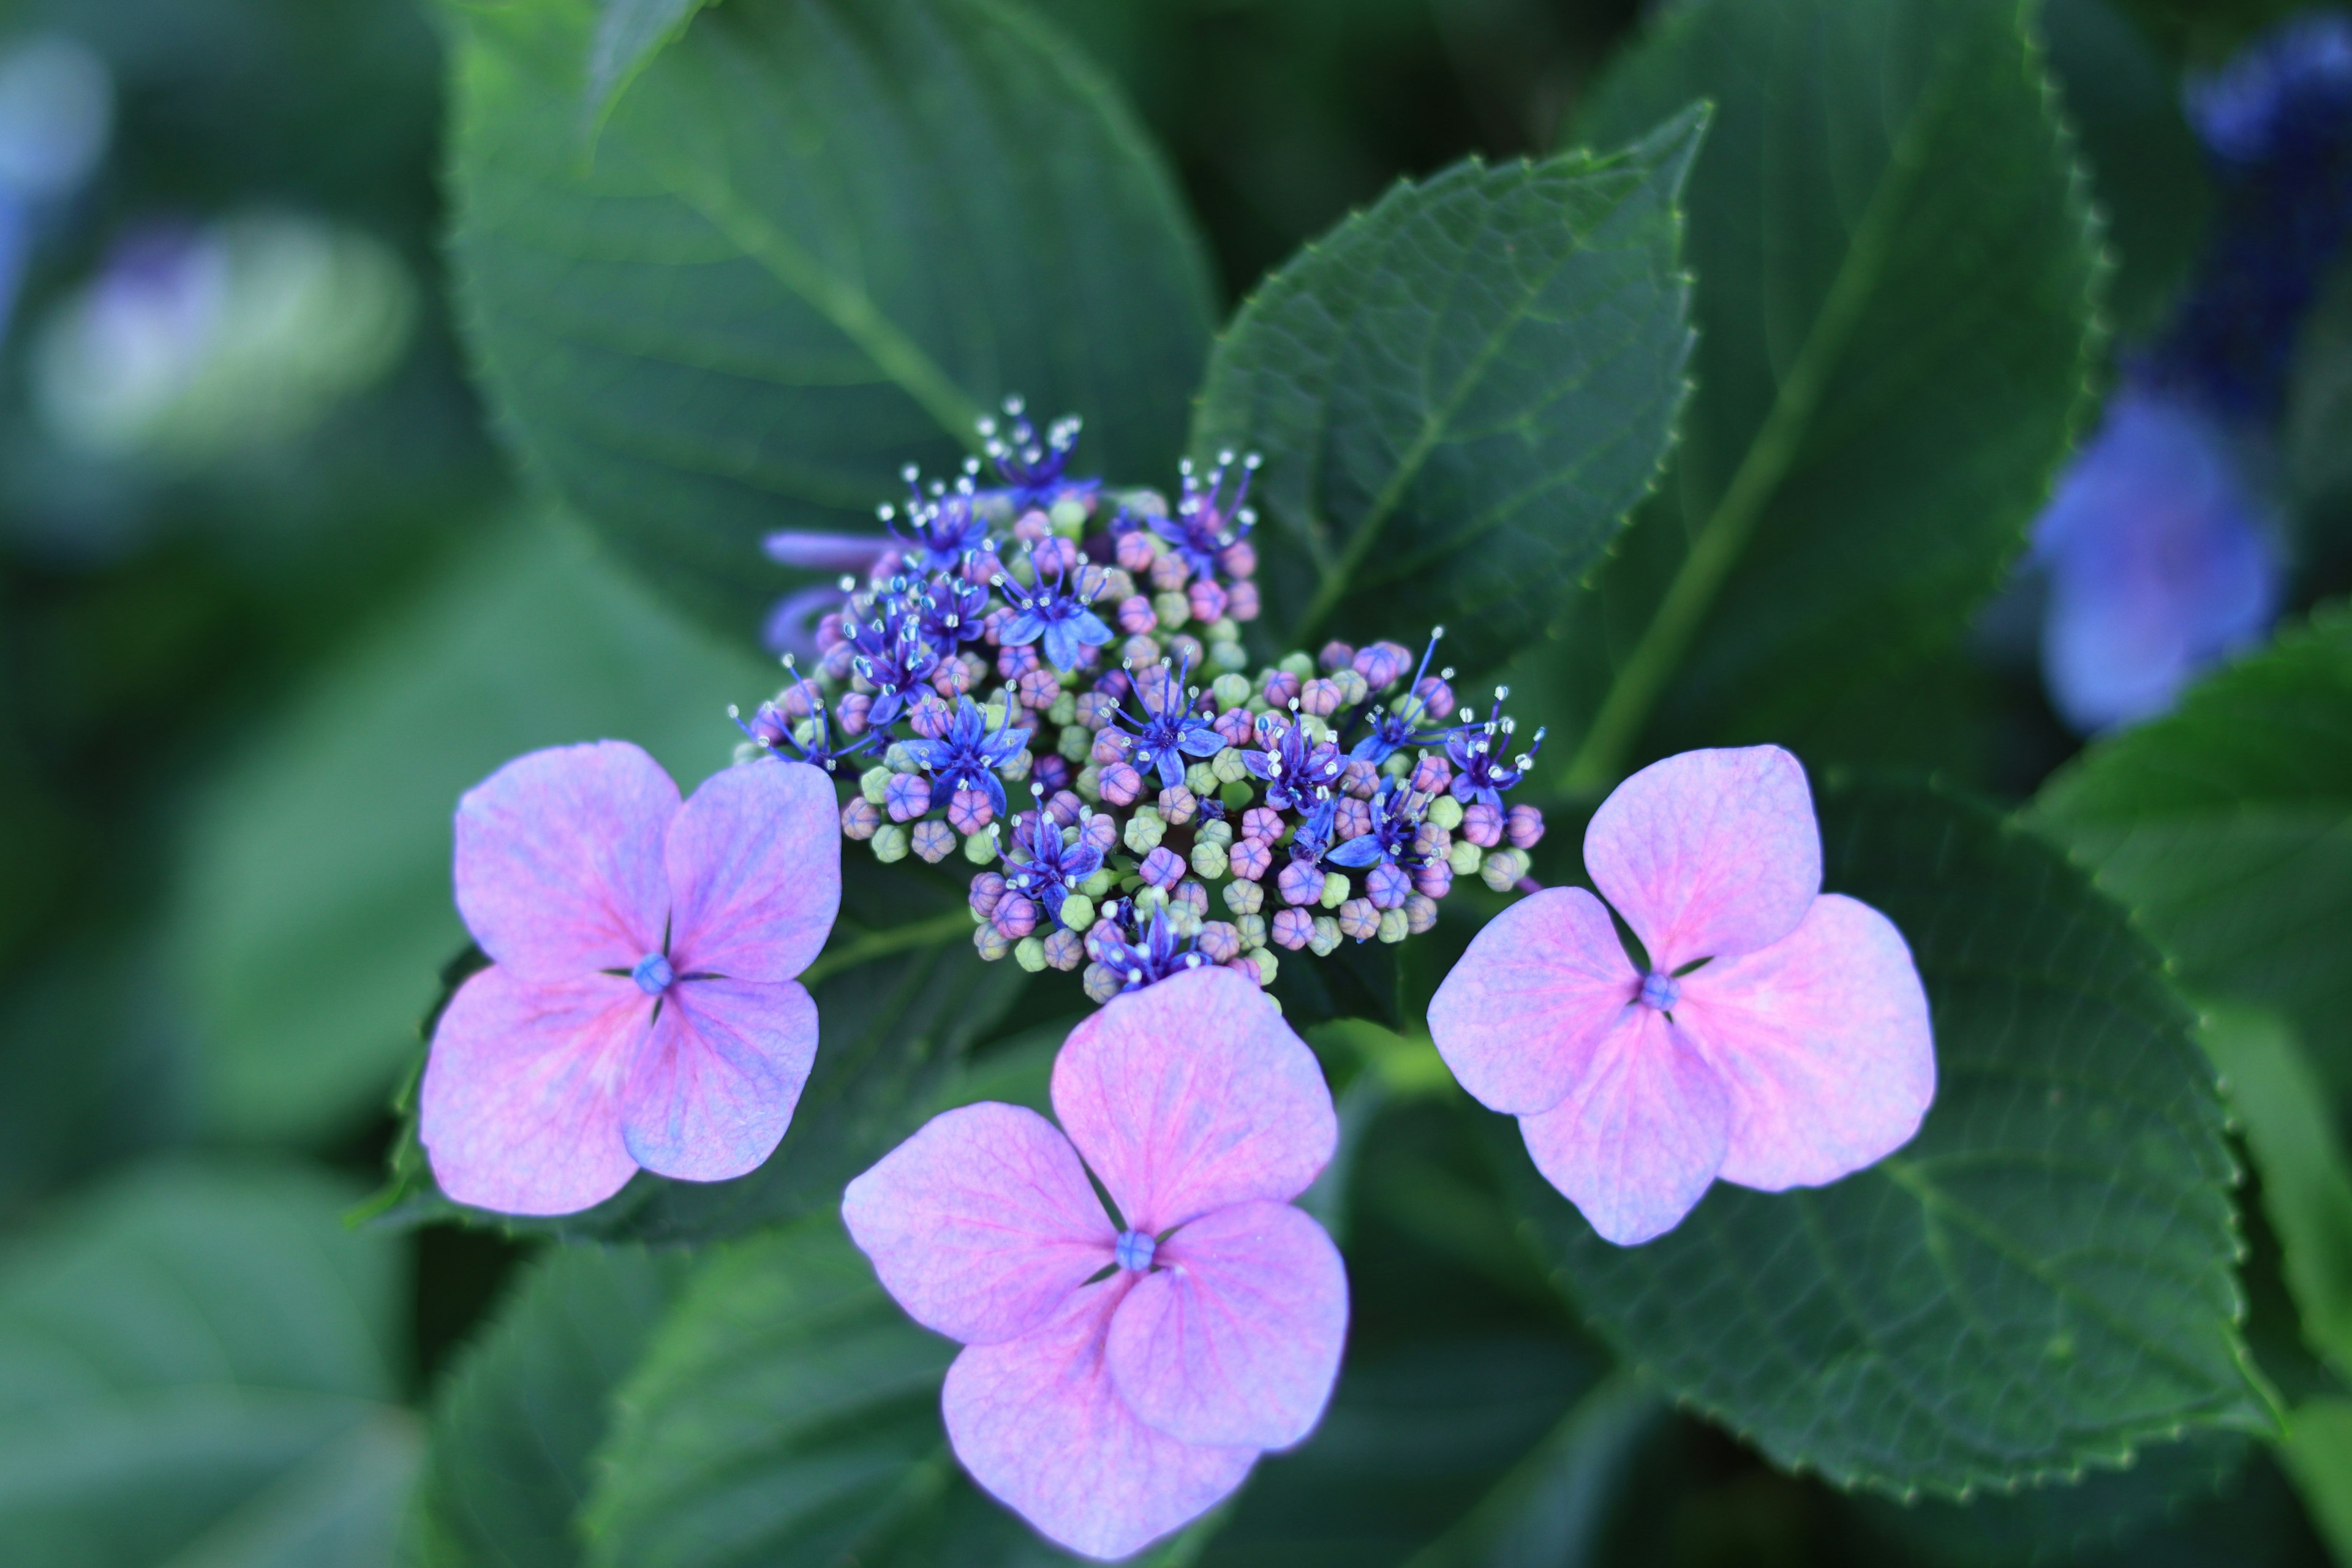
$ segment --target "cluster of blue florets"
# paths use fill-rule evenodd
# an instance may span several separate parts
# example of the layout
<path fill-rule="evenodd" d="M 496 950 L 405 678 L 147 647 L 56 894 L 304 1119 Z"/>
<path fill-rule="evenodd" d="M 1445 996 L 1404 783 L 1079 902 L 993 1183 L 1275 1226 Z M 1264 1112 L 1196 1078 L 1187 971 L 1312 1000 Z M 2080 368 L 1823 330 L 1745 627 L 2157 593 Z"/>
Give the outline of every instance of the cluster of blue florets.
<path fill-rule="evenodd" d="M 1223 454 L 1206 473 L 1184 466 L 1176 500 L 1066 475 L 1079 422 L 1066 418 L 1040 433 L 1015 401 L 982 428 L 993 484 L 975 459 L 952 484 L 908 476 L 908 500 L 880 509 L 887 531 L 865 576 L 843 579 L 841 605 L 815 623 L 814 667 L 786 657 L 793 681 L 744 724 L 748 756 L 766 752 L 822 765 L 849 786 L 842 830 L 886 861 L 963 858 L 979 867 L 969 891 L 979 952 L 1038 968 L 1080 969 L 1096 1000 L 1202 963 L 1225 963 L 1270 984 L 1278 949 L 1328 953 L 1344 940 L 1397 942 L 1433 924 L 1455 876 L 1475 874 L 1499 891 L 1521 885 L 1544 823 L 1537 807 L 1506 803 L 1542 745 L 1541 731 L 1520 751 L 1499 689 L 1486 717 L 1455 704 L 1451 669 L 1430 670 L 1442 630 L 1418 657 L 1392 641 L 1297 653 L 1252 671 L 1242 628 L 1259 615 L 1248 491 L 1256 458 Z"/>

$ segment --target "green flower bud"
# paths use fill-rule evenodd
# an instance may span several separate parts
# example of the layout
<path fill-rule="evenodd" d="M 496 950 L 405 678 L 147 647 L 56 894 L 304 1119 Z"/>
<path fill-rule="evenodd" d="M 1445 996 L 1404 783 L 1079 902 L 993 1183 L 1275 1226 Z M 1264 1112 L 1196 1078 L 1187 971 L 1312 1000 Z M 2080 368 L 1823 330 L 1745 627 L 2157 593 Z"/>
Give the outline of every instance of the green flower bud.
<path fill-rule="evenodd" d="M 1234 922 L 1244 951 L 1252 951 L 1264 948 L 1267 942 L 1268 922 L 1262 914 L 1252 913 L 1241 916 Z"/>
<path fill-rule="evenodd" d="M 1155 808 L 1140 807 L 1124 826 L 1123 841 L 1129 851 L 1139 857 L 1146 856 L 1160 845 L 1165 836 L 1166 826 Z"/>
<path fill-rule="evenodd" d="M 908 830 L 901 824 L 885 823 L 877 827 L 870 842 L 876 858 L 883 863 L 892 863 L 905 858 L 909 851 L 910 841 Z"/>
<path fill-rule="evenodd" d="M 1252 686 L 1245 677 L 1238 673 L 1225 673 L 1218 676 L 1211 684 L 1212 693 L 1221 710 L 1229 710 L 1244 706 L 1252 694 Z"/>
<path fill-rule="evenodd" d="M 1094 737 L 1081 727 L 1072 723 L 1066 723 L 1061 731 L 1056 749 L 1059 754 L 1066 760 L 1075 763 L 1084 762 L 1090 754 Z"/>
<path fill-rule="evenodd" d="M 1184 593 L 1177 591 L 1165 591 L 1152 596 L 1151 606 L 1161 628 L 1168 631 L 1182 627 L 1190 617 L 1189 600 Z"/>
<path fill-rule="evenodd" d="M 1258 882 L 1236 879 L 1223 887 L 1222 897 L 1228 910 L 1239 916 L 1255 915 L 1263 906 L 1265 890 Z"/>
<path fill-rule="evenodd" d="M 1524 851 L 1505 847 L 1486 852 L 1480 871 L 1481 878 L 1489 888 L 1498 892 L 1509 890 L 1520 879 L 1527 875 L 1530 860 Z"/>
<path fill-rule="evenodd" d="M 893 771 L 887 766 L 876 766 L 860 774 L 859 787 L 862 796 L 869 803 L 878 806 L 887 804 L 887 785 Z"/>
<path fill-rule="evenodd" d="M 1448 855 L 1448 864 L 1456 876 L 1466 876 L 1479 873 L 1482 865 L 1483 852 L 1478 847 L 1465 839 L 1455 841 Z"/>
<path fill-rule="evenodd" d="M 1335 871 L 1326 871 L 1319 900 L 1322 909 L 1336 910 L 1349 898 L 1350 889 L 1349 880 L 1344 874 Z"/>
<path fill-rule="evenodd" d="M 1224 847 L 1204 841 L 1196 841 L 1190 857 L 1190 865 L 1195 874 L 1205 880 L 1213 879 L 1223 875 L 1228 868 L 1228 857 Z"/>
<path fill-rule="evenodd" d="M 1031 973 L 1041 973 L 1046 966 L 1043 940 L 1034 934 L 1020 940 L 1013 948 L 1013 956 L 1021 968 Z"/>
<path fill-rule="evenodd" d="M 1335 918 L 1327 915 L 1316 917 L 1309 941 L 1309 950 L 1318 957 L 1327 957 L 1338 949 L 1343 940 L 1343 934 Z"/>
<path fill-rule="evenodd" d="M 1380 917 L 1377 936 L 1381 942 L 1392 944 L 1403 941 L 1410 932 L 1409 920 L 1402 908 L 1383 910 Z"/>
<path fill-rule="evenodd" d="M 1065 497 L 1053 504 L 1049 515 L 1055 533 L 1075 541 L 1080 537 L 1088 514 L 1083 502 L 1072 497 Z"/>
<path fill-rule="evenodd" d="M 1450 832 L 1458 828 L 1464 816 L 1464 808 L 1461 803 L 1449 794 L 1441 794 L 1433 799 L 1426 809 L 1425 819 Z M 1456 867 L 1457 874 L 1463 870 Z"/>
<path fill-rule="evenodd" d="M 1092 899 L 1099 900 L 1108 894 L 1118 886 L 1117 873 L 1106 864 L 1079 883 L 1079 891 Z"/>
<path fill-rule="evenodd" d="M 1097 917 L 1097 911 L 1092 899 L 1082 892 L 1068 894 L 1064 902 L 1060 918 L 1062 924 L 1074 931 L 1083 933 L 1091 928 Z"/>
<path fill-rule="evenodd" d="M 1303 652 L 1293 652 L 1279 661 L 1278 668 L 1295 676 L 1302 681 L 1314 678 L 1317 673 L 1315 663 L 1310 656 Z"/>
<path fill-rule="evenodd" d="M 894 742 L 885 751 L 882 765 L 894 773 L 910 773 L 921 772 L 920 766 L 904 742 Z"/>
<path fill-rule="evenodd" d="M 1212 844 L 1221 848 L 1229 848 L 1234 839 L 1234 830 L 1231 821 L 1214 820 L 1202 823 L 1195 830 L 1196 843 Z"/>
<path fill-rule="evenodd" d="M 1076 697 L 1072 691 L 1065 690 L 1055 700 L 1046 711 L 1046 718 L 1055 724 L 1066 726 L 1075 722 L 1076 716 Z"/>
<path fill-rule="evenodd" d="M 1231 640 L 1215 640 L 1210 644 L 1207 653 L 1207 667 L 1213 670 L 1228 673 L 1246 669 L 1247 660 L 1246 649 L 1238 642 Z"/>
<path fill-rule="evenodd" d="M 1220 751 L 1211 761 L 1210 765 L 1213 775 L 1220 785 L 1240 784 L 1252 777 L 1240 749 L 1229 746 Z"/>
<path fill-rule="evenodd" d="M 1255 961 L 1258 970 L 1259 983 L 1262 987 L 1270 986 L 1275 981 L 1278 969 L 1278 961 L 1271 948 L 1260 947 L 1250 952 L 1248 955 Z"/>
<path fill-rule="evenodd" d="M 996 826 L 992 824 L 980 832 L 968 836 L 964 842 L 964 854 L 967 860 L 974 865 L 986 866 L 992 864 L 998 858 Z"/>

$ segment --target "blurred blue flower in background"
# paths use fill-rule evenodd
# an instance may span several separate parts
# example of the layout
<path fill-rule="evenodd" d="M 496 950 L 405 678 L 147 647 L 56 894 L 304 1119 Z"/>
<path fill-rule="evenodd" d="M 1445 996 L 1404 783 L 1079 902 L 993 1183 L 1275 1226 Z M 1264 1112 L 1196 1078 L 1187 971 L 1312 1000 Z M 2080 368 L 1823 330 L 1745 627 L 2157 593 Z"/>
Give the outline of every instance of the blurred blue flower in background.
<path fill-rule="evenodd" d="M 0 335 L 5 335 L 34 241 L 48 215 L 83 185 L 102 158 L 110 135 L 113 106 L 112 80 L 105 65 L 82 46 L 62 37 L 42 37 L 11 46 L 0 57 Z"/>
<path fill-rule="evenodd" d="M 2352 227 L 2352 16 L 2332 12 L 2293 17 L 2257 38 L 2218 72 L 2189 84 L 2185 110 L 2207 151 L 2218 196 L 2211 239 L 2167 328 L 2126 363 L 2098 431 L 2078 455 L 2035 527 L 2034 559 L 2049 576 L 2041 659 L 2054 708 L 2078 731 L 2094 732 L 2160 714 L 2197 673 L 2262 637 L 2279 607 L 2283 586 L 2282 523 L 2265 479 L 2298 329 Z"/>

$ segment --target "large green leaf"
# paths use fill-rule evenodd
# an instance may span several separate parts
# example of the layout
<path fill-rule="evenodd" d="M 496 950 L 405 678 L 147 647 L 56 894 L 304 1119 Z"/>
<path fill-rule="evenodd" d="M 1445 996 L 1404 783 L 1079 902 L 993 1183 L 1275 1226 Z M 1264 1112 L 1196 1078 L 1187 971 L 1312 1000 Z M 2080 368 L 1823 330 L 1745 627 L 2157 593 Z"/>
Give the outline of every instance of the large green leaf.
<path fill-rule="evenodd" d="M 420 1562 L 440 1568 L 577 1568 L 584 1545 L 574 1519 L 589 1490 L 589 1458 L 605 1432 L 614 1390 L 633 1371 L 688 1269 L 683 1254 L 569 1246 L 552 1250 L 534 1262 L 485 1337 L 467 1352 L 434 1401 L 426 1468 L 419 1497 Z"/>
<path fill-rule="evenodd" d="M 2015 553 L 2067 440 L 2094 347 L 2095 229 L 2040 61 L 2017 6 L 1987 0 L 1700 0 L 1671 9 L 1621 60 L 1575 133 L 1605 143 L 1704 96 L 1717 116 L 1689 181 L 1687 256 L 1696 272 L 1696 386 L 1666 480 L 1627 531 L 1592 595 L 1579 597 L 1540 672 L 1567 785 L 1597 794 L 1638 763 L 1689 744 L 1769 739 L 1790 742 L 1903 663 L 1948 644 Z"/>
<path fill-rule="evenodd" d="M 2171 957 L 2184 984 L 2197 994 L 2270 1005 L 2289 1016 L 2341 1105 L 2352 1106 L 2352 611 L 2337 605 L 2189 691 L 2175 714 L 2100 742 L 2043 787 L 2026 820 L 2069 849 Z"/>
<path fill-rule="evenodd" d="M 1149 482 L 1172 463 L 1207 343 L 1211 300 L 1200 247 L 1164 170 L 1108 83 L 1013 0 L 738 0 L 700 13 L 638 72 L 583 152 L 579 118 L 596 9 L 586 0 L 470 6 L 457 72 L 455 254 L 474 346 L 509 426 L 536 465 L 646 573 L 743 634 L 783 580 L 760 555 L 761 535 L 774 529 L 869 529 L 902 464 L 951 465 L 976 441 L 972 422 L 1005 394 L 1023 393 L 1038 410 L 1087 417 L 1086 467 Z"/>
<path fill-rule="evenodd" d="M 1402 182 L 1370 210 L 1349 219 L 1266 282 L 1218 342 L 1195 425 L 1194 458 L 1211 461 L 1222 448 L 1258 450 L 1266 461 L 1253 494 L 1266 523 L 1257 534 L 1273 626 L 1294 643 L 1336 633 L 1358 641 L 1419 638 L 1432 623 L 1449 626 L 1448 654 L 1473 668 L 1496 665 L 1556 616 L 1560 595 L 1587 574 L 1654 479 L 1685 389 L 1686 282 L 1677 269 L 1677 200 L 1705 117 L 1688 112 L 1613 156 L 1572 153 L 1535 163 L 1461 164 L 1423 184 Z"/>
<path fill-rule="evenodd" d="M 465 939 L 449 893 L 450 816 L 458 795 L 513 755 L 537 747 L 613 736 L 646 744 L 688 788 L 729 761 L 737 734 L 724 713 L 729 701 L 756 701 L 778 678 L 758 661 L 717 647 L 599 559 L 572 529 L 535 519 L 506 526 L 455 563 L 447 577 L 335 668 L 210 793 L 192 826 L 188 866 L 173 911 L 173 941 L 201 1033 L 199 1094 L 205 1121 L 226 1136 L 278 1140 L 333 1136 L 376 1110 L 397 1079 L 438 966 Z"/>
<path fill-rule="evenodd" d="M 928 1568 L 945 1562 L 970 1568 L 1068 1563 L 966 1482 L 947 1448 L 939 1414 L 940 1383 L 957 1347 L 913 1324 L 885 1294 L 833 1215 L 722 1250 L 698 1272 L 636 1373 L 625 1384 L 588 1512 L 592 1563 L 637 1568 L 792 1568 L 853 1561 L 866 1568 Z"/>
<path fill-rule="evenodd" d="M 643 1172 L 606 1202 L 583 1213 L 549 1219 L 519 1219 L 460 1206 L 438 1193 L 415 1131 L 414 1094 L 404 1096 L 403 1131 L 393 1155 L 393 1184 L 377 1201 L 390 1217 L 408 1223 L 450 1217 L 527 1234 L 663 1244 L 698 1243 L 752 1231 L 834 1207 L 849 1181 L 953 1098 L 971 1047 L 988 1037 L 1031 980 L 1015 963 L 982 962 L 970 942 L 973 923 L 962 904 L 938 878 L 887 872 L 861 858 L 847 868 L 844 911 L 825 951 L 805 974 L 820 1015 L 816 1058 L 781 1147 L 762 1165 L 740 1178 L 707 1183 L 677 1181 Z"/>
<path fill-rule="evenodd" d="M 1769 1194 L 1719 1184 L 1675 1232 L 1635 1248 L 1604 1243 L 1534 1171 L 1509 1124 L 1492 1118 L 1529 1236 L 1583 1311 L 1647 1374 L 1754 1441 L 1780 1464 L 1813 1469 L 1840 1485 L 1948 1495 L 2074 1476 L 2192 1427 L 2265 1428 L 2264 1399 L 2240 1337 L 2232 1167 L 2211 1074 L 2153 951 L 2082 877 L 2043 845 L 1978 807 L 1923 786 L 1881 783 L 1823 791 L 1825 884 L 1885 910 L 1909 941 L 1932 1005 L 1939 1077 L 1937 1102 L 1914 1142 L 1876 1166 L 1824 1188 Z"/>
<path fill-rule="evenodd" d="M 397 1407 L 402 1287 L 392 1240 L 350 1233 L 338 1218 L 352 1194 L 307 1173 L 171 1164 L 142 1169 L 81 1204 L 0 1260 L 0 1536 L 9 1561 L 56 1568 L 248 1568 L 387 1564 L 419 1445 L 413 1419 Z"/>
<path fill-rule="evenodd" d="M 694 15 L 712 0 L 601 0 L 589 56 L 586 110 L 591 123 L 600 121 L 614 100 L 660 48 L 676 40 Z"/>

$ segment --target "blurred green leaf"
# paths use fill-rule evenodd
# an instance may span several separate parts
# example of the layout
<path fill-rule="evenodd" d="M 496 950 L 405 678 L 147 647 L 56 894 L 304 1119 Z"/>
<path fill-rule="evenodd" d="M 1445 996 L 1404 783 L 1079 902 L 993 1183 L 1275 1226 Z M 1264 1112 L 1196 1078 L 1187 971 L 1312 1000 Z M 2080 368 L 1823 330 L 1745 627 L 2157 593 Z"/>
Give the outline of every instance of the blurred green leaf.
<path fill-rule="evenodd" d="M 2095 229 L 2041 64 L 2017 6 L 1981 0 L 1698 0 L 1671 9 L 1620 60 L 1575 133 L 1606 144 L 1700 97 L 1718 112 L 1689 181 L 1687 258 L 1696 273 L 1696 386 L 1664 484 L 1623 534 L 1617 553 L 1519 684 L 1578 743 L 1558 748 L 1567 787 L 1598 794 L 1637 763 L 1685 746 L 1770 739 L 1791 744 L 1889 670 L 1949 644 L 2018 551 L 2075 418 L 2094 349 Z"/>
<path fill-rule="evenodd" d="M 2262 1205 L 2284 1251 L 2284 1270 L 2311 1349 L 2352 1373 L 2352 1170 L 2318 1075 L 2289 1026 L 2274 1014 L 2226 1005 L 2207 1010 L 2200 1036 L 2221 1071 L 2228 1101 L 2240 1121 L 2260 1177 Z"/>
<path fill-rule="evenodd" d="M 2324 1398 L 2308 1401 L 2294 1411 L 2282 1455 L 2312 1518 L 2338 1563 L 2352 1563 L 2352 1399 Z"/>
<path fill-rule="evenodd" d="M 376 1201 L 386 1218 L 404 1223 L 449 1216 L 523 1234 L 675 1245 L 737 1236 L 834 1208 L 845 1184 L 910 1133 L 961 1084 L 967 1053 L 993 1030 L 1031 979 L 1016 963 L 982 962 L 970 942 L 973 925 L 961 900 L 937 879 L 888 872 L 860 858 L 846 867 L 844 916 L 807 976 L 820 1016 L 817 1058 L 782 1144 L 765 1163 L 743 1176 L 719 1182 L 676 1181 L 642 1171 L 607 1202 L 576 1215 L 530 1220 L 462 1207 L 439 1194 L 415 1132 L 413 1093 L 401 1107 L 404 1123 L 393 1159 L 393 1186 Z"/>
<path fill-rule="evenodd" d="M 856 1561 L 864 1568 L 898 1568 L 951 1563 L 966 1568 L 1068 1563 L 965 1481 L 949 1452 L 939 1413 L 940 1383 L 958 1347 L 912 1323 L 883 1292 L 833 1213 L 720 1251 L 700 1268 L 618 1399 L 618 1417 L 600 1457 L 588 1515 L 592 1563 L 635 1568 L 709 1568 L 754 1563 L 774 1568 Z"/>
<path fill-rule="evenodd" d="M 688 1272 L 686 1256 L 589 1247 L 555 1247 L 532 1264 L 483 1339 L 467 1352 L 436 1398 L 419 1505 L 420 1562 L 436 1568 L 576 1568 L 584 1553 L 575 1517 L 590 1489 L 590 1456 L 606 1430 L 614 1390 L 637 1365 L 649 1338 Z"/>
<path fill-rule="evenodd" d="M 591 121 L 600 121 L 617 97 L 659 50 L 676 40 L 697 13 L 714 0 L 600 0 L 588 67 L 587 108 Z"/>
<path fill-rule="evenodd" d="M 1685 387 L 1687 283 L 1678 270 L 1676 199 L 1700 139 L 1705 115 L 1685 111 L 1618 154 L 1567 153 L 1538 163 L 1461 164 L 1421 184 L 1403 181 L 1272 277 L 1218 342 L 1195 422 L 1193 457 L 1207 463 L 1222 449 L 1256 449 L 1266 463 L 1252 494 L 1268 524 L 1257 532 L 1268 614 L 1287 647 L 1337 633 L 1352 640 L 1417 639 L 1433 623 L 1449 626 L 1448 655 L 1473 668 L 1493 668 L 1554 617 L 1561 593 L 1587 574 L 1654 478 Z"/>
<path fill-rule="evenodd" d="M 1606 1244 L 1534 1171 L 1509 1124 L 1491 1118 L 1528 1234 L 1568 1293 L 1634 1364 L 1787 1466 L 1811 1468 L 1838 1485 L 1947 1496 L 2075 1476 L 2194 1427 L 2267 1431 L 2266 1399 L 2240 1338 L 2232 1166 L 2211 1074 L 2154 952 L 2083 878 L 2043 845 L 1979 807 L 1927 786 L 1882 783 L 1829 786 L 1822 795 L 1826 887 L 1864 899 L 1894 919 L 1911 946 L 1932 1005 L 1940 1079 L 1937 1101 L 1914 1142 L 1874 1167 L 1824 1188 L 1769 1194 L 1719 1184 L 1675 1232 L 1636 1248 Z"/>
<path fill-rule="evenodd" d="M 1206 353 L 1211 302 L 1201 247 L 1165 171 L 1110 87 L 1067 45 L 1011 0 L 737 0 L 702 13 L 636 77 L 583 155 L 577 121 L 595 14 L 588 0 L 523 0 L 470 10 L 457 65 L 454 249 L 473 342 L 507 423 L 539 468 L 646 574 L 742 635 L 786 579 L 760 554 L 761 536 L 777 528 L 874 530 L 873 506 L 900 491 L 903 463 L 944 468 L 974 448 L 974 418 L 1017 392 L 1041 413 L 1085 416 L 1087 468 L 1150 481 L 1178 455 L 1188 398 Z"/>
<path fill-rule="evenodd" d="M 2307 625 L 2191 689 L 2174 713 L 2098 743 L 2045 785 L 2025 819 L 2070 852 L 2169 955 L 2184 985 L 2197 995 L 2275 1006 L 2292 1020 L 2340 1108 L 2352 1106 L 2352 610 L 2339 605 L 2315 613 Z"/>
<path fill-rule="evenodd" d="M 541 746 L 612 737 L 645 744 L 688 788 L 729 762 L 737 734 L 724 712 L 729 701 L 756 702 L 780 679 L 760 661 L 717 647 L 596 556 L 572 529 L 537 519 L 504 527 L 455 563 L 445 580 L 322 677 L 275 731 L 218 781 L 194 818 L 172 938 L 201 1029 L 200 1094 L 204 1117 L 220 1133 L 240 1139 L 320 1139 L 344 1131 L 382 1104 L 409 1052 L 437 968 L 465 940 L 449 892 L 450 817 L 459 795 L 513 755 Z"/>
<path fill-rule="evenodd" d="M 2159 327 L 2202 246 L 2212 197 L 2205 155 L 2182 112 L 2179 72 L 2160 53 L 2140 22 L 2110 0 L 2048 0 L 2039 20 L 2064 111 L 2100 212 L 2114 270 L 2105 303 L 2117 331 L 2143 337 Z"/>
<path fill-rule="evenodd" d="M 413 1418 L 397 1407 L 403 1287 L 391 1239 L 350 1233 L 338 1218 L 352 1195 L 339 1184 L 296 1171 L 167 1164 L 142 1168 L 69 1211 L 0 1260 L 0 1537 L 10 1561 L 54 1568 L 294 1568 L 387 1565 L 419 1447 Z"/>

